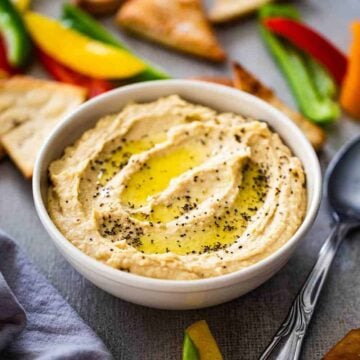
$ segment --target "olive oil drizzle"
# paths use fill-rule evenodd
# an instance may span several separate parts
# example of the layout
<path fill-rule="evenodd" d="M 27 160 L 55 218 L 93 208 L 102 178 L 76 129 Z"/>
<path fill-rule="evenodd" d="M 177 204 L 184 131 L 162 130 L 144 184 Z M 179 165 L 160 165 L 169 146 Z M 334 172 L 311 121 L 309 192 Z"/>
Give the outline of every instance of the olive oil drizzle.
<path fill-rule="evenodd" d="M 112 177 L 118 173 L 122 168 L 126 166 L 131 156 L 138 154 L 142 152 L 150 149 L 157 144 L 160 143 L 166 139 L 166 133 L 160 135 L 157 137 L 146 138 L 139 140 L 127 140 L 124 138 L 122 143 L 115 149 L 111 152 L 110 156 L 108 156 L 102 161 L 103 163 L 98 176 L 98 180 L 101 186 L 105 186 L 108 181 L 112 179 Z"/>
<path fill-rule="evenodd" d="M 160 193 L 168 187 L 172 179 L 176 178 L 185 172 L 201 164 L 205 158 L 205 153 L 197 143 L 176 148 L 163 155 L 156 156 L 148 161 L 141 165 L 141 169 L 135 173 L 128 179 L 121 197 L 121 201 L 132 208 L 138 208 L 147 204 L 150 198 L 155 195 Z"/>
<path fill-rule="evenodd" d="M 264 203 L 268 186 L 268 180 L 265 169 L 250 160 L 242 168 L 242 177 L 237 189 L 237 194 L 233 202 L 221 207 L 222 211 L 210 216 L 192 218 L 194 212 L 200 204 L 199 199 L 193 194 L 185 194 L 176 198 L 169 204 L 157 204 L 151 210 L 150 215 L 141 212 L 129 213 L 129 220 L 127 224 L 116 223 L 111 219 L 104 219 L 102 235 L 106 236 L 111 235 L 122 236 L 128 244 L 147 254 L 160 254 L 170 252 L 180 255 L 199 254 L 215 251 L 223 248 L 226 252 L 229 246 L 237 242 L 251 220 Z M 127 182 L 119 200 L 127 207 L 136 210 L 147 204 L 149 200 L 167 188 L 173 179 L 203 163 L 210 155 L 206 150 L 206 146 L 197 140 L 184 146 L 178 147 L 159 157 L 151 158 L 143 164 L 141 169 L 131 175 Z M 103 160 L 98 176 L 99 185 L 103 187 L 125 166 L 133 155 L 149 150 L 166 139 L 166 133 L 156 138 L 149 138 L 133 141 L 123 140 L 119 147 Z M 136 220 L 146 221 L 151 226 L 144 228 L 136 224 Z M 188 223 L 177 220 L 181 217 L 192 220 Z M 176 225 L 169 230 L 167 224 L 171 222 Z M 221 199 L 212 199 L 217 202 Z M 219 177 L 219 182 L 224 180 Z M 211 185 L 216 187 L 216 183 Z"/>
<path fill-rule="evenodd" d="M 237 194 L 233 203 L 225 206 L 223 212 L 209 217 L 205 222 L 196 220 L 189 226 L 178 223 L 177 230 L 175 233 L 160 232 L 156 231 L 153 232 L 149 231 L 140 236 L 137 249 L 148 254 L 153 253 L 158 254 L 170 252 L 180 255 L 198 254 L 225 249 L 230 245 L 234 244 L 243 233 L 252 217 L 254 216 L 264 203 L 267 191 L 267 178 L 264 172 L 259 165 L 250 161 L 243 169 L 243 176 L 242 183 L 239 185 Z M 171 207 L 165 207 L 155 208 L 153 213 L 149 216 L 149 222 L 159 223 L 168 222 L 185 213 L 187 209 L 196 206 L 196 200 L 187 198 L 187 199 L 182 198 L 174 202 Z"/>

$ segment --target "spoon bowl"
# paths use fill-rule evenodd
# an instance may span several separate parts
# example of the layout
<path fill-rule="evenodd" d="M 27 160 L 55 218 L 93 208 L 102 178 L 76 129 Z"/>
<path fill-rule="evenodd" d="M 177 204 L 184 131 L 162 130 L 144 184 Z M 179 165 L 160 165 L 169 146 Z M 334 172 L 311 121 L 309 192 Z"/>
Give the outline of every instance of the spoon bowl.
<path fill-rule="evenodd" d="M 360 135 L 346 145 L 335 157 L 329 166 L 325 176 L 325 195 L 332 209 L 332 213 L 335 219 L 344 222 L 352 222 L 356 223 L 360 221 Z"/>

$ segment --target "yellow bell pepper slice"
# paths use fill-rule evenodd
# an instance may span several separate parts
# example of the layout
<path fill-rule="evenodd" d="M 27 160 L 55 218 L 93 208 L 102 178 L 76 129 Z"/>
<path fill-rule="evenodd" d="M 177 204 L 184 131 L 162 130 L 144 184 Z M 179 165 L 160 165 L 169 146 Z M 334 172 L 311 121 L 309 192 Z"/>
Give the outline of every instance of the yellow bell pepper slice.
<path fill-rule="evenodd" d="M 30 4 L 30 0 L 12 0 L 12 1 L 16 7 L 20 12 L 24 12 L 29 9 Z"/>
<path fill-rule="evenodd" d="M 196 347 L 198 351 L 200 356 L 200 360 L 223 360 L 222 355 L 214 338 L 205 320 L 201 320 L 193 324 L 186 329 L 186 332 L 190 337 L 192 341 Z"/>
<path fill-rule="evenodd" d="M 82 74 L 96 78 L 114 79 L 131 77 L 143 71 L 146 66 L 142 61 L 126 51 L 89 38 L 75 31 L 64 26 L 60 22 L 34 12 L 27 12 L 24 16 L 26 24 L 32 38 L 38 47 L 46 53 L 64 65 Z"/>

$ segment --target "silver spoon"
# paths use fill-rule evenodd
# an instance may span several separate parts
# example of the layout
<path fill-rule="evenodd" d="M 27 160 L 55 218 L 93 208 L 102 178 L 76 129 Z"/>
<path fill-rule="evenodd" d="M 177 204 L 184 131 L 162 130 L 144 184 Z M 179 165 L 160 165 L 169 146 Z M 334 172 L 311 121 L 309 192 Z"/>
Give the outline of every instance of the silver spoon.
<path fill-rule="evenodd" d="M 283 360 L 297 360 L 300 355 L 302 343 L 315 308 L 317 301 L 338 248 L 349 230 L 360 225 L 360 135 L 342 148 L 333 159 L 329 165 L 325 175 L 324 190 L 324 195 L 329 204 L 334 222 L 333 229 L 320 250 L 317 261 L 295 299 L 287 316 L 272 340 L 259 359 L 264 360 L 270 359 Z"/>

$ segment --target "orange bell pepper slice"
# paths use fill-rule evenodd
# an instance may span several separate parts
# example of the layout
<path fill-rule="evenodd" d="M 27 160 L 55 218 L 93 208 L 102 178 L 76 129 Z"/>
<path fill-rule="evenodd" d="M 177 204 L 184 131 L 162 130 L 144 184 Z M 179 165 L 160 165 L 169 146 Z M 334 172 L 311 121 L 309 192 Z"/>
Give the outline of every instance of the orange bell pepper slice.
<path fill-rule="evenodd" d="M 347 72 L 345 76 L 341 90 L 340 103 L 343 109 L 351 116 L 357 119 L 360 119 L 360 21 L 356 21 L 352 23 L 353 41 L 350 50 L 348 68 Z"/>

